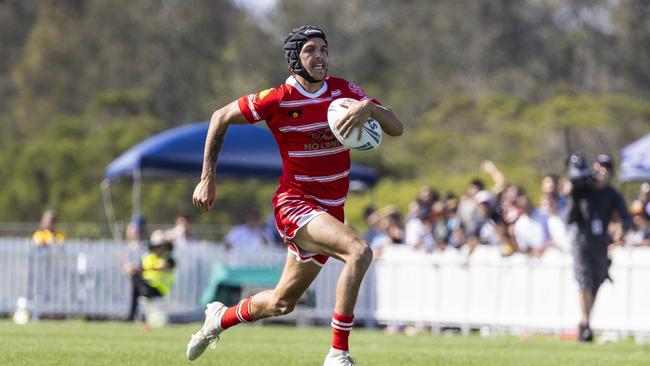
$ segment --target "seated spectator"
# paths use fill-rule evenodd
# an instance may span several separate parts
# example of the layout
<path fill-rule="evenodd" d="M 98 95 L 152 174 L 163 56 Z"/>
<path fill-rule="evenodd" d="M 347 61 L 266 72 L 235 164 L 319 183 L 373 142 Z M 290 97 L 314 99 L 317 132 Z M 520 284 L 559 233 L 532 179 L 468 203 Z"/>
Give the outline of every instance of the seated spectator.
<path fill-rule="evenodd" d="M 55 229 L 56 221 L 56 212 L 53 210 L 47 210 L 43 213 L 38 230 L 34 232 L 32 239 L 35 244 L 40 247 L 47 247 L 55 245 L 61 245 L 65 237 L 63 233 Z"/>
<path fill-rule="evenodd" d="M 650 246 L 650 218 L 645 209 L 643 202 L 639 200 L 634 200 L 630 207 L 630 214 L 632 217 L 634 228 L 626 237 L 625 244 L 627 246 Z"/>
<path fill-rule="evenodd" d="M 522 252 L 527 253 L 534 257 L 540 257 L 543 253 L 545 249 L 544 234 L 542 225 L 531 217 L 533 206 L 529 196 L 522 196 L 517 199 L 517 206 L 521 212 L 521 214 L 514 225 L 514 233 L 518 248 Z"/>
<path fill-rule="evenodd" d="M 260 212 L 256 209 L 252 209 L 248 214 L 245 223 L 235 226 L 228 232 L 224 238 L 224 241 L 228 249 L 239 249 L 244 248 L 251 249 L 265 247 L 272 243 L 273 241 L 266 230 L 261 220 Z"/>
<path fill-rule="evenodd" d="M 174 278 L 173 271 L 175 266 L 175 262 L 172 256 L 173 244 L 162 230 L 157 230 L 152 233 L 147 252 L 142 257 L 138 266 L 126 269 L 130 275 L 132 283 L 132 290 L 129 314 L 127 320 L 134 321 L 136 317 L 139 297 L 144 297 L 148 299 L 163 297 L 167 295 L 171 289 Z"/>
<path fill-rule="evenodd" d="M 191 225 L 190 221 L 189 216 L 185 215 L 179 215 L 176 219 L 175 226 L 168 230 L 166 234 L 171 241 L 175 247 L 182 247 L 195 240 L 191 232 Z"/>

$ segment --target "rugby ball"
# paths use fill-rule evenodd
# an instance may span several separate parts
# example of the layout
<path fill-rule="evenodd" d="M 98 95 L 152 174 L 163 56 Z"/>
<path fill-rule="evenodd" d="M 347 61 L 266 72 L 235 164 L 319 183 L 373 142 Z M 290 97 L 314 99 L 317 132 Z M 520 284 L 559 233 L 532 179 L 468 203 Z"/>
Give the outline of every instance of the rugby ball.
<path fill-rule="evenodd" d="M 380 145 L 382 138 L 382 130 L 379 122 L 371 118 L 361 126 L 362 130 L 361 137 L 359 138 L 358 127 L 355 127 L 347 137 L 343 138 L 336 127 L 339 122 L 348 112 L 348 106 L 343 104 L 347 102 L 357 103 L 358 101 L 351 98 L 341 98 L 333 100 L 328 109 L 327 117 L 329 126 L 337 140 L 349 148 L 363 151 L 374 150 Z"/>

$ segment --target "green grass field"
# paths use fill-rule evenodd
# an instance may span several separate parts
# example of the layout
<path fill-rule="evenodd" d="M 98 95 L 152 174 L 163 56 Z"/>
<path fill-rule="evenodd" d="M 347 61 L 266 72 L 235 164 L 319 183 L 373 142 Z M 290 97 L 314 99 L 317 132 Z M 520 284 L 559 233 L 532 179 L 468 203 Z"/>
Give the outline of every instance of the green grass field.
<path fill-rule="evenodd" d="M 197 328 L 199 324 L 175 326 L 145 331 L 142 325 L 104 322 L 60 321 L 46 321 L 20 326 L 6 320 L 0 320 L 0 365 L 156 365 L 253 365 L 257 366 L 296 365 L 321 365 L 329 346 L 330 332 L 328 328 L 296 328 L 288 326 L 242 326 L 231 329 L 222 338 L 216 350 L 208 349 L 200 359 L 192 363 L 185 360 L 185 346 L 190 334 Z M 352 333 L 352 350 L 360 365 L 482 365 L 515 366 L 534 365 L 590 365 L 617 366 L 650 365 L 650 345 L 639 346 L 630 341 L 624 341 L 602 345 L 593 344 L 587 345 L 546 336 L 535 337 L 525 340 L 510 336 L 485 337 L 473 336 L 434 336 L 429 334 L 410 337 L 402 335 L 384 335 L 381 331 L 356 329 Z"/>

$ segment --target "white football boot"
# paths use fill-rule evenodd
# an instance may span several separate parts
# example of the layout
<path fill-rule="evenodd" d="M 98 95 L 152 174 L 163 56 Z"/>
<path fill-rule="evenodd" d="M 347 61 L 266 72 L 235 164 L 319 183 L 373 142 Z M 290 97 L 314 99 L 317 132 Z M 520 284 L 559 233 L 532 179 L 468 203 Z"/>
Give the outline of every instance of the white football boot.
<path fill-rule="evenodd" d="M 356 366 L 356 360 L 350 355 L 348 351 L 343 351 L 331 348 L 328 354 L 325 359 L 323 366 Z"/>
<path fill-rule="evenodd" d="M 221 320 L 227 308 L 225 305 L 219 302 L 214 302 L 207 305 L 205 312 L 206 317 L 202 328 L 196 333 L 192 335 L 187 347 L 187 359 L 191 361 L 199 358 L 208 346 L 212 346 L 213 349 L 216 348 L 216 344 L 219 340 L 219 336 L 223 330 L 221 326 Z"/>

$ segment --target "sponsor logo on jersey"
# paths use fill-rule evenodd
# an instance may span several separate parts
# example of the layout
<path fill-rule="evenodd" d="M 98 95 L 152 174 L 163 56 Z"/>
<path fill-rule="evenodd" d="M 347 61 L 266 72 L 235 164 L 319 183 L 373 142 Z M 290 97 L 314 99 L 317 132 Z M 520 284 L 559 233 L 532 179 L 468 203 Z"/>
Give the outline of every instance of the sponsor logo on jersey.
<path fill-rule="evenodd" d="M 335 137 L 332 132 L 328 127 L 323 129 L 315 130 L 309 133 L 309 137 L 315 142 L 311 143 L 304 144 L 304 150 L 309 151 L 332 148 L 341 146 L 341 144 Z"/>
<path fill-rule="evenodd" d="M 350 90 L 351 91 L 361 97 L 365 97 L 365 93 L 364 92 L 360 87 L 355 84 L 351 82 L 348 82 L 348 86 Z"/>
<path fill-rule="evenodd" d="M 324 141 L 305 144 L 304 145 L 304 150 L 307 151 L 311 151 L 325 149 L 329 149 L 339 147 L 343 145 L 336 139 L 335 140 L 329 141 Z"/>
<path fill-rule="evenodd" d="M 332 132 L 329 128 L 325 128 L 323 129 L 315 130 L 309 133 L 310 138 L 315 141 L 317 142 L 324 141 L 330 141 L 335 140 L 335 137 Z"/>
<path fill-rule="evenodd" d="M 258 96 L 258 100 L 262 100 L 274 89 L 270 88 L 259 92 Z"/>

